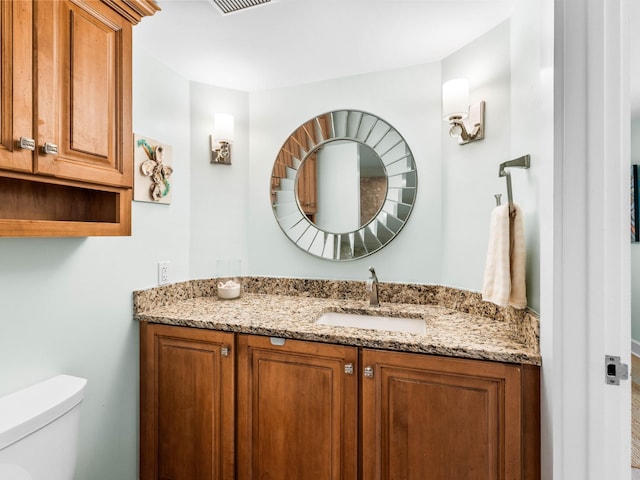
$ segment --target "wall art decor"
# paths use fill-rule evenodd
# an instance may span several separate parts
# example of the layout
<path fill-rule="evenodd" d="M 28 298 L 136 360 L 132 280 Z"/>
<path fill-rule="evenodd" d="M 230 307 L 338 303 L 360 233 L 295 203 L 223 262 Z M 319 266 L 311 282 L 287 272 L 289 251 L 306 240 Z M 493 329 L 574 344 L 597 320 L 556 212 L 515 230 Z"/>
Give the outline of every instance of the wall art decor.
<path fill-rule="evenodd" d="M 171 146 L 144 136 L 134 134 L 134 200 L 153 203 L 170 204 L 172 191 L 171 176 L 173 172 L 172 163 L 172 151 Z"/>

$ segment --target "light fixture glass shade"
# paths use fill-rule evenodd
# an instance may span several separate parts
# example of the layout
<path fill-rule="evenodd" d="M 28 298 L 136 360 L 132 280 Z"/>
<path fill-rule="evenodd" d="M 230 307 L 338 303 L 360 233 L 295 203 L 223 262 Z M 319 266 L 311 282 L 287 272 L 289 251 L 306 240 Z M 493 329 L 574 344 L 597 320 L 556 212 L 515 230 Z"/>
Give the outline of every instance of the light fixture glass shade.
<path fill-rule="evenodd" d="M 468 117 L 469 103 L 469 83 L 467 79 L 454 79 L 446 82 L 442 85 L 442 104 L 444 120 L 447 121 L 453 116 L 464 118 Z"/>
<path fill-rule="evenodd" d="M 448 134 L 452 137 L 460 137 L 462 134 L 463 130 L 461 125 L 459 124 L 453 124 L 450 129 Z"/>
<path fill-rule="evenodd" d="M 232 143 L 234 135 L 234 117 L 229 114 L 215 114 L 214 119 L 214 131 L 215 141 L 219 142 L 223 142 Z"/>

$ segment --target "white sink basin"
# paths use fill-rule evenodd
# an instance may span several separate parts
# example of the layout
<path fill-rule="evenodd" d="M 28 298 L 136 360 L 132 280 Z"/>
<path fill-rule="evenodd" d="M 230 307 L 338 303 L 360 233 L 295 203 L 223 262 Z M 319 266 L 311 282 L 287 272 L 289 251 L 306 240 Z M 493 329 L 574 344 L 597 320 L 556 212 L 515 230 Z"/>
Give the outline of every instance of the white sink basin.
<path fill-rule="evenodd" d="M 359 328 L 410 333 L 422 334 L 426 333 L 426 325 L 424 319 L 414 318 L 408 318 L 385 316 L 377 316 L 365 314 L 337 312 L 326 312 L 316 319 L 315 323 L 325 325 Z"/>

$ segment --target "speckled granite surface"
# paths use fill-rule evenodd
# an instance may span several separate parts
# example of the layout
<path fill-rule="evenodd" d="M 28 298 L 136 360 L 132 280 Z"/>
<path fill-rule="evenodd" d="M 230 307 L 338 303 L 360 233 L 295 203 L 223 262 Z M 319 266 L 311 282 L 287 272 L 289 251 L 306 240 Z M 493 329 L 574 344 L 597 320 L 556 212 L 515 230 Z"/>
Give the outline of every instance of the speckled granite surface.
<path fill-rule="evenodd" d="M 134 292 L 134 313 L 137 320 L 150 322 L 244 333 L 302 339 L 375 348 L 450 356 L 540 365 L 538 317 L 530 311 L 499 307 L 481 300 L 480 294 L 441 286 L 380 283 L 380 308 L 369 308 L 364 282 L 292 279 L 260 277 L 244 277 L 242 297 L 234 300 L 219 300 L 216 295 L 215 280 L 197 280 Z M 427 334 L 414 334 L 320 325 L 313 322 L 325 311 L 354 311 L 376 315 L 424 318 Z"/>

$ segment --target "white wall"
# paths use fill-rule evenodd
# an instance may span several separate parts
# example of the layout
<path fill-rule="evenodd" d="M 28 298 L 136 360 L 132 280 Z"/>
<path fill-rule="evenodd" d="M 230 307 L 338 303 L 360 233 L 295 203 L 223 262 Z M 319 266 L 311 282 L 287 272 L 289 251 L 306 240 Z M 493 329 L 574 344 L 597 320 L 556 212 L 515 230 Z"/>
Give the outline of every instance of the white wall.
<path fill-rule="evenodd" d="M 243 274 L 248 274 L 247 237 L 248 183 L 250 163 L 248 140 L 249 136 L 249 97 L 248 93 L 192 82 L 190 89 L 191 129 L 190 133 L 191 145 L 191 247 L 190 262 L 191 278 L 211 278 L 216 276 L 216 259 L 241 259 Z M 227 113 L 234 116 L 234 141 L 231 146 L 232 166 L 210 164 L 211 153 L 209 136 L 213 131 L 214 113 Z"/>
<path fill-rule="evenodd" d="M 132 320 L 132 290 L 156 285 L 156 261 L 170 260 L 173 280 L 188 279 L 189 235 L 189 121 L 188 82 L 155 62 L 147 53 L 136 50 L 134 54 L 134 131 L 173 145 L 173 204 L 169 206 L 133 202 L 133 236 L 122 238 L 39 239 L 0 239 L 0 396 L 60 373 L 88 378 L 87 392 L 82 408 L 76 480 L 132 480 L 137 477 L 138 385 L 138 324 Z"/>
<path fill-rule="evenodd" d="M 545 99 L 541 89 L 544 73 L 541 61 L 542 42 L 543 8 L 538 0 L 516 1 L 510 21 L 511 30 L 510 41 L 511 81 L 510 114 L 510 152 L 509 159 L 514 159 L 526 154 L 531 156 L 531 165 L 529 170 L 511 169 L 512 184 L 514 199 L 521 207 L 524 213 L 527 254 L 526 270 L 528 307 L 540 313 L 540 238 L 539 187 L 542 165 L 545 160 L 543 145 L 551 140 L 543 138 L 541 125 L 544 121 L 542 114 L 542 104 L 553 99 Z M 505 178 L 501 178 L 503 198 L 506 198 Z"/>
<path fill-rule="evenodd" d="M 0 396 L 60 372 L 89 378 L 88 391 L 83 407 L 77 480 L 133 480 L 137 473 L 138 349 L 137 324 L 132 321 L 131 291 L 156 285 L 156 261 L 171 261 L 171 281 L 212 277 L 216 258 L 242 258 L 245 274 L 365 280 L 368 265 L 375 265 L 381 281 L 440 283 L 480 290 L 490 212 L 493 207 L 493 193 L 504 191 L 504 179 L 497 178 L 497 164 L 517 154 L 519 143 L 528 140 L 509 126 L 511 113 L 516 107 L 515 92 L 528 86 L 509 77 L 508 60 L 519 51 L 504 24 L 443 63 L 442 71 L 449 75 L 466 72 L 472 82 L 472 100 L 487 100 L 487 139 L 461 148 L 447 136 L 440 114 L 440 88 L 443 77 L 440 64 L 431 64 L 252 94 L 192 83 L 154 61 L 151 52 L 134 49 L 134 131 L 173 145 L 173 203 L 169 205 L 133 203 L 133 235 L 129 238 L 43 239 L 0 239 L 0 380 Z M 416 206 L 407 225 L 387 247 L 370 257 L 346 263 L 328 262 L 309 256 L 290 243 L 277 226 L 269 203 L 269 179 L 273 162 L 282 142 L 298 125 L 321 112 L 345 108 L 367 110 L 390 122 L 405 137 L 416 159 L 419 185 Z M 215 112 L 232 113 L 237 121 L 232 167 L 209 164 L 209 137 Z M 533 185 L 519 186 L 514 173 L 514 191 L 518 202 L 531 206 Z M 523 81 L 529 68 L 522 66 Z"/>
<path fill-rule="evenodd" d="M 368 265 L 374 265 L 381 281 L 440 283 L 441 229 L 441 163 L 440 64 L 430 64 L 251 94 L 250 99 L 251 119 L 249 197 L 248 249 L 252 274 L 260 275 L 364 280 L 368 275 Z M 407 141 L 414 155 L 418 173 L 418 191 L 416 204 L 409 222 L 394 240 L 382 250 L 369 257 L 349 262 L 331 262 L 313 257 L 294 246 L 285 236 L 277 225 L 270 206 L 269 181 L 274 160 L 284 140 L 301 124 L 320 113 L 348 108 L 371 112 L 393 125 Z"/>
<path fill-rule="evenodd" d="M 502 194 L 502 204 L 507 203 L 506 177 L 498 177 L 499 164 L 530 153 L 531 157 L 531 169 L 511 169 L 513 199 L 524 210 L 527 245 L 527 294 L 529 307 L 538 312 L 540 299 L 538 204 L 538 179 L 540 168 L 539 106 L 541 101 L 540 88 L 540 6 L 535 2 L 516 2 L 511 18 L 442 61 L 442 82 L 455 78 L 468 78 L 470 83 L 470 103 L 485 101 L 485 138 L 481 141 L 460 146 L 449 137 L 447 129 L 443 128 L 442 138 L 443 172 L 443 249 L 442 284 L 477 291 L 481 291 L 489 232 L 489 219 L 495 204 L 494 194 Z"/>
<path fill-rule="evenodd" d="M 488 242 L 490 214 L 495 205 L 494 194 L 501 193 L 504 204 L 507 200 L 504 178 L 498 178 L 498 164 L 510 159 L 510 129 L 510 30 L 508 20 L 442 61 L 442 82 L 457 78 L 468 78 L 470 103 L 474 104 L 482 100 L 486 101 L 485 122 L 485 136 L 483 140 L 462 146 L 448 136 L 448 128 L 443 124 L 442 132 L 443 174 L 442 178 L 443 204 L 443 262 L 441 283 L 447 285 L 475 291 L 481 290 Z"/>
<path fill-rule="evenodd" d="M 368 265 L 376 265 L 381 280 L 442 284 L 477 291 L 481 290 L 486 254 L 490 213 L 495 205 L 494 193 L 502 193 L 502 201 L 507 202 L 505 179 L 498 177 L 498 164 L 528 153 L 532 156 L 532 169 L 512 171 L 514 199 L 524 209 L 527 235 L 527 277 L 529 306 L 539 310 L 538 167 L 536 153 L 540 143 L 537 129 L 540 73 L 539 49 L 540 43 L 539 22 L 530 21 L 541 16 L 536 2 L 518 2 L 512 20 L 503 23 L 438 64 L 425 65 L 251 94 L 251 160 L 249 194 L 248 252 L 252 274 L 301 277 L 363 279 Z M 378 115 L 395 126 L 408 142 L 416 159 L 419 183 L 416 207 L 406 227 L 387 247 L 367 258 L 345 263 L 329 262 L 317 259 L 296 248 L 280 231 L 271 213 L 268 188 L 273 161 L 283 141 L 296 127 L 319 113 L 342 108 L 362 109 Z M 484 140 L 462 146 L 450 138 L 441 113 L 441 83 L 456 76 L 470 79 L 470 102 L 486 101 L 486 131 Z M 519 118 L 516 126 L 512 125 L 511 116 Z"/>
<path fill-rule="evenodd" d="M 494 193 L 503 193 L 503 202 L 507 201 L 505 178 L 498 178 L 498 164 L 528 153 L 533 157 L 531 170 L 512 170 L 514 198 L 524 209 L 527 235 L 527 275 L 529 306 L 539 310 L 538 165 L 536 154 L 540 143 L 537 131 L 540 70 L 540 22 L 529 21 L 541 16 L 536 2 L 517 2 L 513 17 L 439 63 L 425 65 L 249 94 L 195 83 L 191 86 L 192 147 L 193 151 L 191 273 L 193 278 L 206 278 L 214 275 L 215 258 L 243 258 L 244 274 L 364 280 L 368 265 L 376 265 L 381 280 L 442 284 L 477 291 L 481 290 L 487 246 L 490 214 L 495 205 Z M 416 206 L 407 225 L 387 247 L 371 256 L 350 262 L 330 262 L 310 256 L 293 245 L 280 230 L 270 208 L 269 181 L 274 160 L 284 140 L 300 124 L 324 111 L 350 108 L 373 112 L 395 126 L 408 142 L 416 158 L 419 184 Z M 441 118 L 441 81 L 460 76 L 470 78 L 470 101 L 486 100 L 486 135 L 483 141 L 461 146 L 451 139 Z M 234 112 L 238 140 L 234 146 L 234 166 L 213 166 L 208 163 L 208 139 L 214 112 Z M 244 147 L 249 142 L 247 159 Z M 512 115 L 519 120 L 512 125 Z"/>

